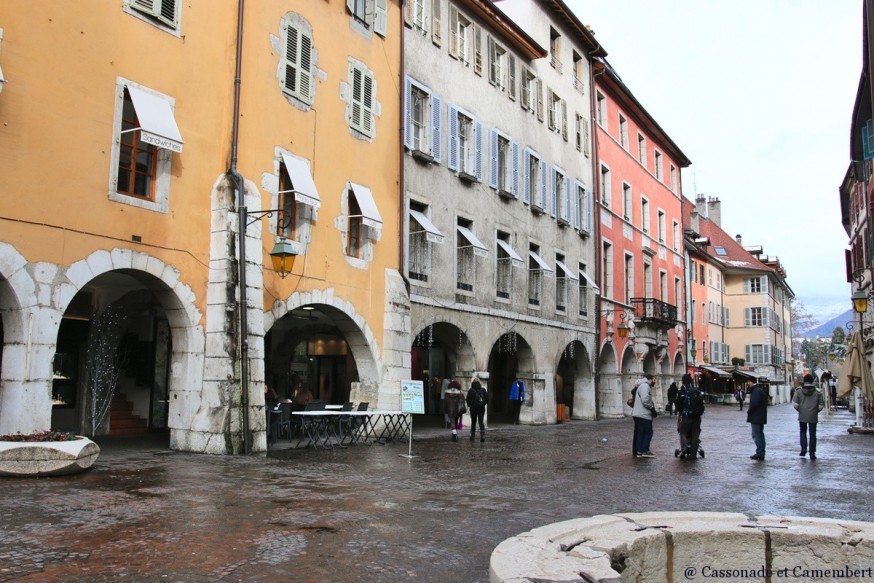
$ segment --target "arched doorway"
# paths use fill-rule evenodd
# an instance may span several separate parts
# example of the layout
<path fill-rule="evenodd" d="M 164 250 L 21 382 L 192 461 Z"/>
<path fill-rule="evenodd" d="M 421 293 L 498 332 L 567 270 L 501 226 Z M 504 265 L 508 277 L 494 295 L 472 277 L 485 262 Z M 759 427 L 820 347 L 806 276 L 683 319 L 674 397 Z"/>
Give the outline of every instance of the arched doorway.
<path fill-rule="evenodd" d="M 629 342 L 625 347 L 622 357 L 622 366 L 621 371 L 622 383 L 621 404 L 624 416 L 631 416 L 632 409 L 625 404 L 631 396 L 631 391 L 640 379 L 641 375 L 640 364 L 636 354 L 633 342 Z"/>
<path fill-rule="evenodd" d="M 443 413 L 442 392 L 445 379 L 457 378 L 466 390 L 466 383 L 475 371 L 473 349 L 466 334 L 454 324 L 447 322 L 435 322 L 426 325 L 415 335 L 411 349 L 411 379 L 422 381 L 425 389 L 425 414 L 441 417 Z M 488 387 L 486 380 L 482 379 L 483 383 Z"/>
<path fill-rule="evenodd" d="M 622 388 L 621 377 L 618 373 L 618 365 L 615 345 L 611 342 L 605 342 L 602 346 L 598 361 L 598 369 L 600 373 L 598 395 L 600 407 L 599 416 L 603 418 L 617 418 L 623 416 Z"/>
<path fill-rule="evenodd" d="M 573 341 L 566 346 L 561 355 L 556 371 L 556 399 L 569 408 L 569 417 L 576 419 L 595 419 L 597 413 L 595 405 L 594 377 L 588 353 L 582 343 L 578 341 Z"/>
<path fill-rule="evenodd" d="M 537 403 L 537 396 L 543 389 L 543 380 L 534 378 L 535 370 L 533 352 L 527 341 L 520 335 L 515 332 L 507 332 L 500 336 L 491 349 L 488 362 L 489 384 L 489 403 L 488 407 L 489 425 L 513 422 L 514 412 L 509 403 L 509 388 L 516 379 L 522 380 L 526 387 L 526 398 L 521 408 L 520 423 L 535 423 L 535 413 L 541 407 Z"/>

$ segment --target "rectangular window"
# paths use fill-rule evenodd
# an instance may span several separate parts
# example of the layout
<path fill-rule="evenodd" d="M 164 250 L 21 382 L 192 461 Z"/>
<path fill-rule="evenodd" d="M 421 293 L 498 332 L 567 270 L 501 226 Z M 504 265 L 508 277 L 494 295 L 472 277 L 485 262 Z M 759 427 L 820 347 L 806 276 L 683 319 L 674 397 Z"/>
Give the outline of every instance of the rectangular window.
<path fill-rule="evenodd" d="M 573 53 L 573 61 L 574 87 L 580 94 L 584 94 L 585 80 L 585 61 L 575 50 Z"/>
<path fill-rule="evenodd" d="M 605 208 L 610 208 L 610 200 L 612 195 L 611 190 L 611 180 L 610 169 L 602 164 L 601 167 L 600 177 L 601 197 L 601 203 Z"/>
<path fill-rule="evenodd" d="M 634 293 L 634 259 L 633 255 L 626 254 L 624 260 L 624 270 L 623 275 L 625 296 L 624 294 L 624 301 L 626 304 L 630 304 Z"/>
<path fill-rule="evenodd" d="M 666 238 L 666 216 L 663 210 L 657 210 L 657 217 L 658 225 L 657 224 L 658 233 L 657 234 L 659 243 L 665 244 Z"/>
<path fill-rule="evenodd" d="M 470 67 L 473 62 L 474 58 L 473 50 L 474 38 L 473 26 L 470 20 L 458 11 L 454 5 L 450 5 L 450 39 L 449 52 L 451 56 L 462 62 L 465 66 Z"/>
<path fill-rule="evenodd" d="M 350 83 L 352 91 L 350 106 L 350 126 L 354 129 L 369 137 L 374 137 L 375 122 L 374 118 L 375 100 L 375 83 L 373 75 L 362 67 L 350 62 Z"/>
<path fill-rule="evenodd" d="M 630 222 L 632 219 L 632 190 L 631 186 L 627 183 L 623 181 L 622 185 L 623 195 L 623 219 Z"/>
<path fill-rule="evenodd" d="M 158 147 L 141 140 L 140 124 L 129 90 L 125 88 L 124 93 L 121 140 L 119 147 L 119 162 L 117 172 L 117 192 L 131 196 L 141 197 L 151 202 L 154 198 L 154 186 L 156 175 L 156 163 L 158 155 Z"/>
<path fill-rule="evenodd" d="M 620 145 L 627 150 L 629 146 L 628 141 L 628 124 L 626 118 L 621 114 L 619 114 L 619 135 Z"/>
<path fill-rule="evenodd" d="M 579 267 L 578 290 L 578 297 L 579 315 L 583 317 L 588 317 L 588 306 L 589 290 L 586 273 L 586 265 L 580 262 Z"/>
<path fill-rule="evenodd" d="M 433 224 L 428 216 L 429 211 L 426 205 L 411 200 L 408 225 L 409 240 L 408 267 L 409 279 L 414 280 L 428 282 L 431 274 L 432 245 L 435 243 L 442 244 L 444 238 L 442 234 Z"/>
<path fill-rule="evenodd" d="M 361 235 L 363 224 L 363 217 L 362 212 L 354 192 L 351 189 L 347 194 L 348 207 L 347 226 L 347 238 L 346 255 L 349 257 L 360 258 L 361 250 Z"/>
<path fill-rule="evenodd" d="M 427 88 L 408 77 L 406 81 L 405 92 L 405 145 L 417 157 L 436 162 L 441 162 L 441 99 Z"/>
<path fill-rule="evenodd" d="M 556 253 L 555 257 L 556 269 L 555 301 L 556 311 L 562 313 L 567 312 L 568 296 L 568 284 L 569 274 L 564 264 L 565 258 L 563 254 Z"/>
<path fill-rule="evenodd" d="M 167 26 L 172 30 L 177 29 L 179 18 L 178 11 L 180 7 L 181 3 L 176 0 L 128 0 L 127 6 L 129 6 L 133 13 L 145 16 L 144 20 L 150 20 L 155 24 Z"/>
<path fill-rule="evenodd" d="M 652 266 L 649 262 L 644 262 L 644 293 L 646 298 L 653 298 L 653 285 L 652 270 Z"/>
<path fill-rule="evenodd" d="M 558 73 L 562 73 L 562 64 L 560 59 L 561 41 L 561 36 L 556 30 L 551 28 L 550 31 L 550 64 Z"/>
<path fill-rule="evenodd" d="M 752 327 L 760 327 L 765 325 L 764 308 L 760 307 L 744 308 L 745 326 Z"/>
<path fill-rule="evenodd" d="M 668 303 L 668 283 L 667 274 L 663 271 L 659 271 L 659 299 L 663 302 Z"/>
<path fill-rule="evenodd" d="M 679 251 L 680 239 L 679 224 L 675 219 L 672 223 L 672 247 L 674 251 Z"/>
<path fill-rule="evenodd" d="M 311 90 L 313 83 L 311 70 L 312 48 L 312 33 L 297 23 L 286 21 L 283 27 L 285 51 L 282 86 L 283 92 L 295 98 L 308 105 L 312 105 L 313 92 Z"/>
<path fill-rule="evenodd" d="M 461 177 L 472 181 L 482 181 L 482 122 L 467 113 L 460 110 L 455 106 L 449 105 L 449 158 L 448 165 L 449 169 L 459 172 Z"/>
<path fill-rule="evenodd" d="M 606 132 L 608 128 L 607 107 L 607 102 L 605 97 L 602 93 L 598 92 L 596 94 L 596 113 L 597 117 L 596 120 L 599 126 L 601 126 Z"/>
<path fill-rule="evenodd" d="M 546 166 L 535 152 L 525 149 L 524 172 L 524 186 L 526 202 L 530 202 L 533 210 L 540 212 L 545 212 L 545 183 Z"/>
<path fill-rule="evenodd" d="M 645 234 L 649 234 L 651 225 L 650 220 L 649 205 L 649 201 L 645 198 L 641 198 L 641 224 L 642 230 Z"/>
<path fill-rule="evenodd" d="M 542 282 L 544 274 L 552 271 L 540 255 L 540 249 L 538 245 L 530 244 L 528 264 L 529 270 L 528 293 L 528 302 L 529 306 L 540 306 L 542 301 Z"/>
<path fill-rule="evenodd" d="M 644 135 L 638 132 L 638 160 L 645 168 L 647 165 L 647 152 L 646 139 Z"/>
<path fill-rule="evenodd" d="M 654 155 L 655 172 L 655 176 L 659 181 L 663 181 L 663 175 L 662 154 L 657 150 L 655 150 Z"/>
<path fill-rule="evenodd" d="M 483 253 L 486 249 L 473 233 L 473 222 L 458 217 L 457 221 L 456 254 L 456 278 L 457 282 L 456 289 L 464 291 L 473 292 L 475 283 L 475 255 Z"/>
<path fill-rule="evenodd" d="M 755 277 L 751 278 L 744 278 L 744 294 L 756 294 L 763 293 L 762 279 L 759 277 Z"/>
<path fill-rule="evenodd" d="M 677 193 L 678 188 L 677 177 L 677 169 L 672 163 L 670 166 L 670 187 L 673 193 Z"/>
<path fill-rule="evenodd" d="M 426 16 L 425 18 L 426 11 L 425 0 L 410 0 L 407 4 L 410 8 L 412 12 L 412 25 L 422 33 L 424 34 L 427 32 L 426 27 Z"/>
<path fill-rule="evenodd" d="M 514 251 L 510 245 L 510 234 L 498 230 L 496 238 L 497 249 L 496 250 L 496 296 L 502 299 L 509 300 L 511 296 L 513 284 L 513 268 L 517 266 L 522 266 L 523 262 L 520 256 Z"/>
<path fill-rule="evenodd" d="M 559 167 L 553 165 L 552 169 L 551 210 L 551 215 L 556 218 L 560 226 L 566 226 L 569 224 L 570 214 L 569 210 L 571 201 L 570 198 L 570 183 L 565 174 L 564 170 Z"/>
<path fill-rule="evenodd" d="M 604 298 L 613 299 L 613 245 L 605 241 L 602 245 L 602 280 Z"/>
<path fill-rule="evenodd" d="M 493 127 L 490 131 L 490 186 L 498 190 L 499 194 L 515 197 L 517 196 L 518 175 L 518 145 Z"/>
<path fill-rule="evenodd" d="M 506 90 L 507 80 L 507 75 L 508 65 L 507 67 L 508 56 L 506 50 L 495 41 L 493 37 L 488 36 L 489 72 L 489 79 L 490 83 L 502 91 Z"/>
<path fill-rule="evenodd" d="M 576 185 L 577 209 L 579 216 L 579 224 L 577 225 L 582 235 L 586 235 L 591 234 L 592 230 L 593 213 L 592 204 L 592 193 L 581 184 L 577 182 Z"/>

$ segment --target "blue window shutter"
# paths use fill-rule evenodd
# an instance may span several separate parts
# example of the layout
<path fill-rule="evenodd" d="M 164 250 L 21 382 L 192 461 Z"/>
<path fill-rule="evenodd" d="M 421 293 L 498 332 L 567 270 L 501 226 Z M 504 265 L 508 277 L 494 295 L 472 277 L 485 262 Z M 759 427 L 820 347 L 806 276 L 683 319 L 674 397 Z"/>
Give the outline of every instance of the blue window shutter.
<path fill-rule="evenodd" d="M 475 158 L 474 162 L 475 168 L 475 175 L 478 182 L 482 182 L 483 178 L 483 154 L 482 150 L 483 142 L 483 126 L 482 122 L 478 120 L 474 120 L 474 138 Z"/>
<path fill-rule="evenodd" d="M 568 214 L 571 208 L 571 187 L 570 181 L 566 175 L 563 179 L 564 199 L 565 203 L 561 213 L 561 218 L 566 221 L 570 220 Z"/>
<path fill-rule="evenodd" d="M 748 327 L 752 325 L 751 309 L 749 308 L 744 308 L 744 325 Z"/>
<path fill-rule="evenodd" d="M 530 204 L 530 187 L 531 183 L 530 170 L 530 162 L 531 154 L 527 149 L 524 151 L 523 162 L 523 201 L 525 205 Z"/>
<path fill-rule="evenodd" d="M 489 160 L 490 164 L 489 179 L 489 186 L 494 189 L 498 189 L 498 172 L 499 168 L 498 163 L 498 134 L 496 128 L 491 128 L 489 132 Z"/>
<path fill-rule="evenodd" d="M 406 77 L 404 81 L 404 146 L 408 149 L 412 149 L 412 85 L 409 77 Z"/>
<path fill-rule="evenodd" d="M 580 199 L 581 192 L 579 184 L 575 183 L 574 186 L 574 194 L 571 198 L 571 204 L 569 209 L 573 218 L 572 224 L 574 229 L 579 230 L 581 224 L 580 217 L 582 202 Z"/>
<path fill-rule="evenodd" d="M 542 159 L 539 161 L 540 181 L 540 190 L 539 195 L 540 199 L 539 201 L 541 208 L 546 209 L 547 181 L 547 169 L 546 165 Z"/>
<path fill-rule="evenodd" d="M 751 364 L 751 345 L 745 345 L 744 350 L 745 357 L 744 358 L 747 364 Z"/>
<path fill-rule="evenodd" d="M 514 196 L 518 199 L 519 193 L 519 144 L 516 142 L 512 142 L 510 149 L 511 161 L 510 159 L 511 169 L 511 189 Z"/>
<path fill-rule="evenodd" d="M 431 105 L 431 153 L 435 162 L 442 163 L 442 151 L 441 142 L 442 138 L 441 127 L 441 111 L 442 101 L 439 96 L 432 94 L 430 99 Z"/>
<path fill-rule="evenodd" d="M 556 186 L 557 171 L 554 166 L 550 168 L 549 176 L 550 180 L 549 192 L 550 194 L 550 214 L 552 218 L 556 218 L 556 213 L 557 201 L 560 194 Z"/>
<path fill-rule="evenodd" d="M 458 111 L 456 107 L 452 105 L 448 105 L 448 120 L 449 130 L 448 145 L 449 149 L 448 160 L 448 168 L 454 171 L 458 171 Z"/>
<path fill-rule="evenodd" d="M 592 232 L 593 222 L 593 193 L 590 189 L 586 189 L 585 194 L 586 197 L 585 202 L 585 212 L 584 216 L 585 220 L 585 230 L 590 233 Z"/>

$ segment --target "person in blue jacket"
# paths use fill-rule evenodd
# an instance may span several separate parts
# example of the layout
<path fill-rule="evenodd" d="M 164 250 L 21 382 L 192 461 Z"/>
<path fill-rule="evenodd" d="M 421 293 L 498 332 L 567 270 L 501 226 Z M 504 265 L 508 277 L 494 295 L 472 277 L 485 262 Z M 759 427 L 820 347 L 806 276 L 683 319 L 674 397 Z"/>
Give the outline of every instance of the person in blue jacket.
<path fill-rule="evenodd" d="M 525 383 L 520 379 L 516 379 L 512 384 L 510 388 L 509 397 L 511 408 L 511 415 L 513 420 L 513 424 L 518 424 L 519 420 L 522 403 L 525 401 Z"/>
<path fill-rule="evenodd" d="M 766 439 L 765 441 L 764 427 L 767 422 L 767 415 L 768 397 L 762 385 L 754 382 L 750 379 L 746 381 L 748 392 L 750 396 L 747 414 L 747 422 L 751 424 L 752 437 L 756 447 L 756 453 L 749 458 L 761 461 L 765 459 Z"/>

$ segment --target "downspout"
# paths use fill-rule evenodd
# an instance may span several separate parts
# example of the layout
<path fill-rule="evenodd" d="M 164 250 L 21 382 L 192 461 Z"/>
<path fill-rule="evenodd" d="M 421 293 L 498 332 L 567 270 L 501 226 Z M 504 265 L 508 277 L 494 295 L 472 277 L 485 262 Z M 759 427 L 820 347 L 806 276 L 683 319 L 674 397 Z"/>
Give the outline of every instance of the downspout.
<path fill-rule="evenodd" d="M 404 167 L 405 158 L 403 145 L 405 133 L 407 129 L 405 123 L 405 104 L 406 94 L 402 93 L 399 111 L 399 122 L 401 147 L 399 149 L 399 183 L 400 187 L 399 224 L 399 229 L 402 234 L 406 231 L 405 225 L 407 225 L 406 214 L 405 176 Z M 405 8 L 401 2 L 399 15 L 400 29 L 400 87 L 405 87 L 405 36 L 406 28 L 404 18 Z M 411 310 L 411 300 L 410 302 L 411 289 L 409 281 L 405 275 L 405 246 L 409 237 L 402 237 L 399 246 L 399 264 L 398 271 L 405 285 Z"/>
<path fill-rule="evenodd" d="M 241 76 L 244 0 L 238 0 L 238 14 L 234 95 L 230 168 L 227 173 L 230 179 L 235 185 L 237 193 L 239 263 L 238 264 L 238 280 L 240 291 L 239 329 L 240 339 L 240 372 L 241 412 L 243 439 L 243 454 L 250 454 L 248 379 L 248 324 L 247 315 L 248 301 L 247 294 L 245 240 L 246 232 L 246 217 L 244 180 L 237 168 L 239 131 Z"/>
<path fill-rule="evenodd" d="M 595 409 L 595 420 L 600 419 L 600 398 L 601 372 L 598 363 L 600 357 L 601 341 L 602 295 L 606 289 L 602 280 L 602 271 L 601 222 L 599 218 L 600 212 L 600 178 L 598 164 L 599 159 L 598 136 L 598 131 L 596 122 L 595 77 L 604 73 L 605 69 L 595 74 L 594 66 L 590 66 L 589 76 L 590 80 L 590 118 L 593 130 L 592 135 L 593 202 L 592 206 L 595 244 L 595 281 L 600 287 L 601 293 L 596 295 L 595 307 L 596 311 L 595 342 L 595 376 L 595 393 L 594 397 Z"/>

